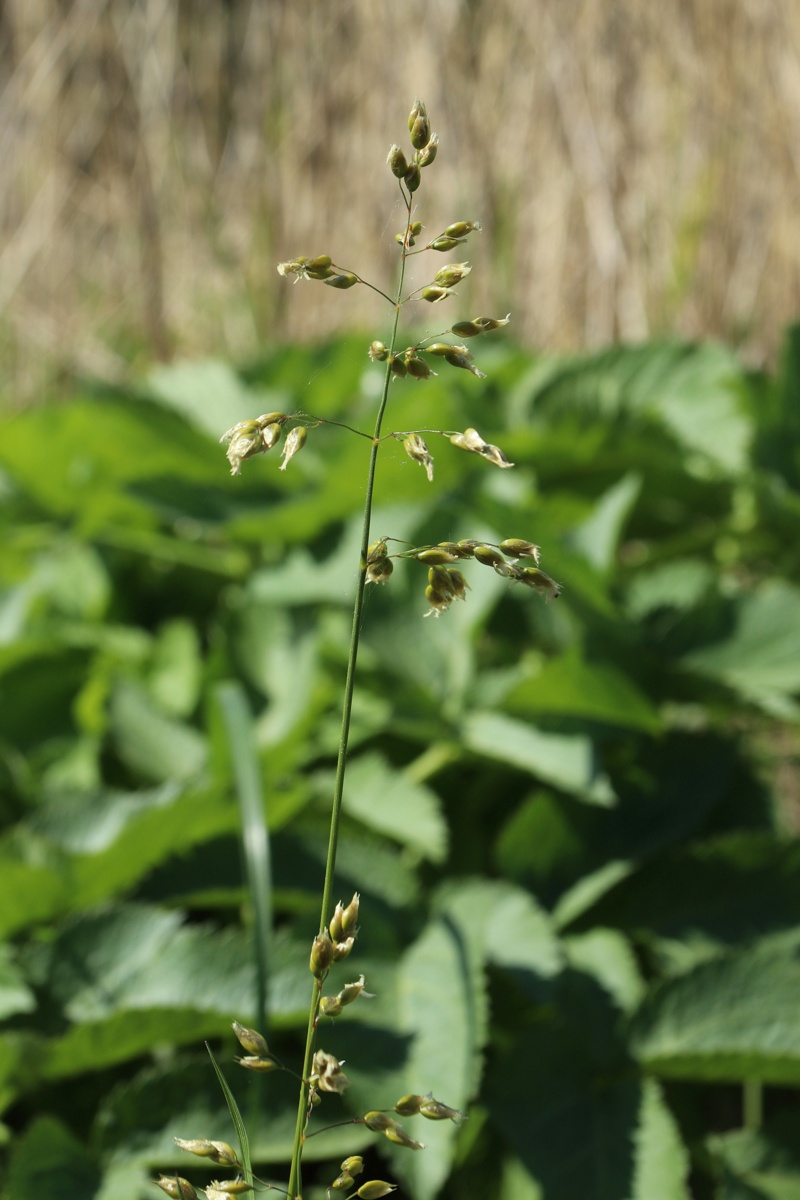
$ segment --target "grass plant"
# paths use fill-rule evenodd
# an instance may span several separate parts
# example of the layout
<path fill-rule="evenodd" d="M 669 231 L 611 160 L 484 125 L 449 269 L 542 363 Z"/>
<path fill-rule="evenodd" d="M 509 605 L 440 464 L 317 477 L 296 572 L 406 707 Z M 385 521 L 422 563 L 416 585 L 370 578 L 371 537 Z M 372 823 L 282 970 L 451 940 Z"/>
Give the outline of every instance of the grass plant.
<path fill-rule="evenodd" d="M 383 366 L 383 380 L 371 433 L 305 412 L 289 414 L 277 411 L 242 420 L 222 435 L 232 476 L 239 476 L 244 461 L 282 446 L 282 471 L 305 445 L 310 432 L 326 424 L 338 425 L 368 442 L 361 534 L 318 930 L 310 949 L 311 993 L 287 1193 L 294 1200 L 301 1200 L 303 1151 L 316 1107 L 330 1094 L 342 1095 L 349 1082 L 337 1058 L 318 1047 L 320 1017 L 335 1018 L 366 993 L 364 974 L 331 996 L 322 991 L 332 969 L 351 955 L 357 934 L 360 898 L 357 892 L 346 907 L 333 901 L 358 657 L 367 586 L 388 583 L 397 560 L 413 560 L 427 572 L 427 616 L 440 617 L 457 600 L 466 601 L 469 586 L 461 568 L 471 562 L 491 569 L 505 579 L 553 599 L 559 596 L 560 586 L 539 567 L 539 546 L 516 536 L 494 545 L 475 538 L 393 549 L 396 540 L 387 535 L 372 541 L 373 506 L 380 449 L 388 441 L 399 442 L 433 482 L 434 459 L 422 435 L 435 435 L 503 470 L 514 466 L 499 447 L 485 441 L 476 430 L 419 429 L 383 432 L 392 389 L 402 380 L 425 384 L 435 373 L 432 363 L 484 378 L 465 342 L 506 326 L 510 317 L 478 317 L 459 321 L 400 350 L 401 315 L 411 303 L 438 305 L 451 299 L 458 284 L 472 272 L 470 262 L 449 263 L 433 272 L 428 283 L 406 290 L 407 260 L 420 254 L 448 254 L 458 250 L 482 227 L 477 220 L 454 220 L 432 237 L 424 233 L 417 211 L 418 192 L 438 154 L 439 138 L 432 128 L 425 103 L 417 99 L 407 119 L 411 147 L 408 157 L 397 143 L 391 146 L 386 163 L 398 182 L 404 216 L 403 228 L 396 234 L 400 263 L 392 295 L 325 254 L 299 256 L 278 265 L 279 274 L 345 291 L 358 286 L 369 288 L 387 302 L 391 329 L 386 342 L 375 339 L 368 348 L 369 359 Z M 463 1115 L 428 1092 L 401 1096 L 390 1110 L 370 1109 L 355 1122 L 412 1151 L 426 1148 L 397 1121 L 395 1116 L 460 1121 Z M 179 1141 L 181 1148 L 243 1171 L 229 1186 L 218 1180 L 204 1190 L 207 1200 L 217 1200 L 255 1187 L 253 1175 L 226 1144 L 204 1139 L 195 1143 Z M 356 1186 L 355 1178 L 364 1169 L 361 1156 L 347 1156 L 330 1188 L 346 1200 L 378 1200 L 397 1186 L 377 1179 Z M 238 1062 L 248 1069 L 267 1074 L 287 1069 L 271 1053 L 262 1033 L 234 1023 L 235 1032 L 246 1053 Z M 177 1200 L 194 1200 L 196 1192 L 187 1180 L 162 1176 L 158 1185 Z M 229 731 L 234 738 L 244 712 L 234 708 L 238 696 L 225 692 L 222 701 Z M 240 790 L 251 810 L 254 804 L 253 771 L 240 781 Z M 251 871 L 250 888 L 255 892 L 264 885 Z M 259 922 L 256 941 L 265 937 L 269 923 Z M 234 1123 L 241 1129 L 241 1115 L 234 1109 Z M 254 823 L 245 810 L 245 830 Z M 265 976 L 262 955 L 259 980 Z M 264 1011 L 262 981 L 259 1004 Z M 241 753 L 236 761 L 249 762 Z"/>

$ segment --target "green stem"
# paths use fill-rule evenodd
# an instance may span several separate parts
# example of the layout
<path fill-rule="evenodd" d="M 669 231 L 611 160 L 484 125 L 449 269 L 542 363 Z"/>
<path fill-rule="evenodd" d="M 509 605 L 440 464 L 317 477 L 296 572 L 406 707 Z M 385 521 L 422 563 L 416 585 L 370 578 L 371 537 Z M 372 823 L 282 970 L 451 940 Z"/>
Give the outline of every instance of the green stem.
<path fill-rule="evenodd" d="M 743 1125 L 746 1130 L 757 1131 L 761 1128 L 763 1117 L 763 1087 L 760 1080 L 751 1079 L 743 1081 Z"/>
<path fill-rule="evenodd" d="M 382 425 L 392 377 L 391 362 L 396 344 L 406 260 L 408 250 L 406 245 L 402 252 L 400 275 L 394 305 L 395 312 L 384 381 L 373 434 L 367 476 L 363 518 L 359 568 L 354 605 L 342 714 L 342 719 L 330 823 L 329 839 L 319 927 L 321 933 L 326 927 L 330 916 L 339 833 L 358 652 L 362 623 L 374 488 Z M 317 1021 L 322 984 L 315 979 L 312 987 L 303 1066 L 288 1190 L 291 1198 L 300 1196 L 302 1152 L 309 1113 L 309 1079 L 312 1069 Z M 406 242 L 411 221 L 411 198 L 407 197 L 407 223 Z"/>

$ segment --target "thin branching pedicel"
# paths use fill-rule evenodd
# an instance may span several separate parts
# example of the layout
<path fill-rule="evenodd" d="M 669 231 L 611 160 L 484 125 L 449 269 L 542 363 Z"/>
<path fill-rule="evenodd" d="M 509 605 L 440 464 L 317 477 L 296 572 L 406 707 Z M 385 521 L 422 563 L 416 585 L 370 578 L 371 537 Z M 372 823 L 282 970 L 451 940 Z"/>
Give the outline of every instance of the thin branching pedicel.
<path fill-rule="evenodd" d="M 232 475 L 239 475 L 244 461 L 282 445 L 282 471 L 305 445 L 311 433 L 326 423 L 341 426 L 370 443 L 361 542 L 319 929 L 310 947 L 309 967 L 312 981 L 304 1059 L 298 1073 L 300 1084 L 294 1143 L 287 1194 L 294 1199 L 302 1196 L 301 1163 L 305 1142 L 317 1132 L 309 1127 L 318 1106 L 338 1103 L 349 1082 L 338 1057 L 316 1044 L 320 1017 L 337 1020 L 351 1004 L 368 1001 L 364 974 L 326 994 L 327 977 L 354 949 L 358 931 L 359 894 L 346 905 L 331 905 L 359 641 L 366 584 L 387 584 L 398 560 L 412 559 L 426 568 L 427 615 L 441 616 L 457 600 L 466 600 L 469 585 L 461 568 L 473 563 L 492 569 L 511 584 L 522 584 L 550 600 L 559 596 L 560 586 L 539 568 L 539 546 L 520 537 L 510 537 L 495 545 L 470 538 L 390 552 L 388 535 L 373 541 L 370 533 L 375 478 L 380 445 L 394 438 L 433 482 L 434 460 L 426 438 L 438 437 L 502 470 L 514 467 L 501 448 L 485 441 L 474 427 L 463 430 L 425 429 L 382 432 L 391 383 L 408 377 L 423 384 L 442 367 L 464 370 L 479 379 L 486 378 L 464 342 L 507 326 L 510 317 L 474 317 L 406 347 L 398 348 L 399 317 L 407 303 L 445 304 L 473 269 L 469 261 L 452 262 L 434 270 L 428 283 L 404 294 L 405 267 L 410 256 L 461 251 L 468 239 L 482 229 L 478 220 L 456 220 L 421 245 L 422 224 L 411 212 L 426 169 L 435 161 L 439 145 L 424 104 L 417 99 L 408 118 L 411 152 L 392 144 L 386 161 L 398 184 L 406 214 L 405 227 L 395 235 L 400 255 L 397 285 L 393 296 L 325 253 L 298 256 L 277 266 L 281 276 L 343 290 L 366 286 L 386 301 L 392 314 L 388 341 L 374 339 L 366 352 L 385 372 L 372 433 L 305 413 L 272 412 L 239 422 L 222 436 Z M 432 1096 L 414 1093 L 401 1097 L 390 1110 L 375 1109 L 338 1123 L 360 1125 L 395 1144 L 417 1152 L 425 1148 L 396 1117 L 460 1121 L 462 1114 Z M 327 1192 L 347 1199 L 377 1200 L 395 1190 L 395 1185 L 378 1179 L 355 1185 L 364 1163 L 359 1156 L 345 1157 Z M 236 1022 L 233 1028 L 245 1054 L 237 1060 L 243 1068 L 265 1074 L 290 1070 L 271 1053 L 263 1035 Z M 239 1172 L 242 1168 L 235 1152 L 225 1142 L 199 1139 L 177 1141 L 180 1149 Z M 252 1191 L 254 1179 L 238 1176 L 227 1183 L 216 1181 L 204 1190 L 208 1200 Z M 157 1185 L 171 1197 L 195 1197 L 195 1188 L 177 1175 L 161 1177 Z"/>

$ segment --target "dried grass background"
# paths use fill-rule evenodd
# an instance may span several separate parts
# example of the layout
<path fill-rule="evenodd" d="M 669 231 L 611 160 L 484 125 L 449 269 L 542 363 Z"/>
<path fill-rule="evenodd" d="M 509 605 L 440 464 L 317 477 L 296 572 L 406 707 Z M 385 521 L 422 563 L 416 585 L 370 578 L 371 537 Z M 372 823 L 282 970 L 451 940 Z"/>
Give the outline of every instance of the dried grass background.
<path fill-rule="evenodd" d="M 281 338 L 310 338 L 353 325 L 379 336 L 373 293 L 280 281 L 274 263 L 300 253 L 325 253 L 381 283 L 392 269 L 399 214 L 396 186 L 384 162 L 390 142 L 405 140 L 405 118 L 415 95 L 425 98 L 442 144 L 419 195 L 420 215 L 431 234 L 453 219 L 480 217 L 485 231 L 466 248 L 475 267 L 458 312 L 425 309 L 426 323 L 512 309 L 515 337 L 534 347 L 574 348 L 668 332 L 735 341 L 751 359 L 769 358 L 800 303 L 800 4 L 793 0 L 278 0 L 0 0 L 0 404 L 33 402 L 71 371 L 124 379 L 157 357 L 219 355 L 241 360 Z"/>

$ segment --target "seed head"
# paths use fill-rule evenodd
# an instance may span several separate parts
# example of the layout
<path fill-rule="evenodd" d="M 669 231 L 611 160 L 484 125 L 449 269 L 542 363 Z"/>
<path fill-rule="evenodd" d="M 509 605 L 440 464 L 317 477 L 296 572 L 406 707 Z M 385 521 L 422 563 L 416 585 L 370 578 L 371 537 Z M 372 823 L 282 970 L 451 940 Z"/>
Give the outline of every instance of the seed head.
<path fill-rule="evenodd" d="M 421 1115 L 431 1120 L 451 1120 L 456 1124 L 464 1119 L 464 1114 L 434 1099 L 432 1095 L 424 1098 L 419 1110 Z"/>
<path fill-rule="evenodd" d="M 349 936 L 344 940 L 335 943 L 333 947 L 333 962 L 339 962 L 348 957 L 352 950 L 355 942 L 355 936 Z"/>
<path fill-rule="evenodd" d="M 441 235 L 430 242 L 430 248 L 440 252 L 447 252 L 456 248 L 465 239 L 461 238 L 456 238 L 446 235 Z"/>
<path fill-rule="evenodd" d="M 241 1166 L 234 1150 L 228 1143 L 221 1141 L 213 1141 L 206 1139 L 198 1139 L 186 1140 L 175 1137 L 174 1141 L 179 1148 L 201 1157 L 208 1157 L 212 1162 L 222 1165 L 237 1167 Z"/>
<path fill-rule="evenodd" d="M 240 475 L 242 461 L 257 454 L 267 452 L 280 437 L 281 429 L 288 418 L 285 414 L 275 412 L 239 422 L 221 436 L 220 442 L 227 445 L 226 455 L 231 466 L 231 475 Z"/>
<path fill-rule="evenodd" d="M 415 1150 L 421 1150 L 425 1148 L 425 1144 L 418 1141 L 410 1137 L 404 1129 L 397 1123 L 393 1123 L 392 1127 L 384 1131 L 384 1135 L 391 1143 Z"/>
<path fill-rule="evenodd" d="M 537 567 L 518 568 L 516 577 L 519 581 L 535 590 L 545 598 L 546 602 L 556 599 L 560 596 L 562 590 L 560 585 L 548 575 Z"/>
<path fill-rule="evenodd" d="M 288 434 L 281 453 L 283 460 L 280 470 L 285 470 L 289 462 L 294 455 L 302 449 L 306 442 L 308 434 L 308 429 L 304 426 L 295 426 Z"/>
<path fill-rule="evenodd" d="M 357 925 L 360 906 L 360 894 L 355 892 L 350 902 L 343 912 L 342 919 L 342 925 L 344 934 L 348 937 L 355 937 L 358 931 Z"/>
<path fill-rule="evenodd" d="M 198 1200 L 197 1193 L 191 1184 L 184 1178 L 177 1176 L 166 1176 L 162 1175 L 159 1180 L 155 1181 L 155 1184 L 174 1200 Z"/>
<path fill-rule="evenodd" d="M 372 1180 L 365 1183 L 358 1188 L 355 1194 L 363 1200 L 379 1200 L 398 1188 L 396 1184 L 392 1184 L 381 1180 Z"/>
<path fill-rule="evenodd" d="M 455 568 L 447 568 L 447 572 L 450 579 L 450 584 L 455 599 L 466 600 L 466 591 L 469 586 L 461 571 Z"/>
<path fill-rule="evenodd" d="M 493 566 L 506 563 L 500 551 L 490 546 L 480 544 L 474 548 L 474 558 L 484 565 Z"/>
<path fill-rule="evenodd" d="M 448 226 L 445 231 L 445 235 L 449 237 L 461 239 L 465 238 L 471 232 L 475 231 L 480 232 L 482 227 L 479 221 L 458 221 Z"/>
<path fill-rule="evenodd" d="M 334 1017 L 340 1015 L 343 1007 L 342 1002 L 339 996 L 323 996 L 320 1000 L 320 1005 L 319 1010 L 322 1016 Z"/>
<path fill-rule="evenodd" d="M 408 170 L 408 163 L 404 154 L 399 145 L 393 143 L 387 157 L 387 162 L 393 174 L 398 178 L 403 179 Z"/>
<path fill-rule="evenodd" d="M 282 277 L 286 277 L 290 275 L 296 275 L 295 283 L 301 278 L 307 278 L 307 265 L 309 261 L 306 256 L 298 256 L 297 258 L 277 264 L 277 271 Z"/>
<path fill-rule="evenodd" d="M 321 1091 L 332 1093 L 342 1094 L 349 1084 L 349 1081 L 342 1071 L 340 1062 L 332 1055 L 319 1049 L 314 1055 L 312 1066 L 311 1082 Z"/>
<path fill-rule="evenodd" d="M 439 144 L 439 139 L 438 134 L 433 133 L 427 145 L 420 152 L 417 158 L 418 163 L 421 169 L 428 166 L 435 160 Z"/>
<path fill-rule="evenodd" d="M 254 1055 L 248 1055 L 236 1059 L 237 1064 L 246 1069 L 262 1073 L 270 1073 L 282 1069 L 279 1064 L 272 1059 Z"/>
<path fill-rule="evenodd" d="M 340 940 L 344 936 L 344 932 L 342 922 L 344 911 L 341 901 L 338 901 L 335 907 L 334 912 L 329 924 L 329 931 L 332 941 L 335 943 Z M 368 555 L 368 564 L 369 562 L 369 553 Z"/>
<path fill-rule="evenodd" d="M 422 550 L 417 552 L 415 556 L 418 560 L 428 565 L 446 565 L 457 561 L 459 557 L 442 548 L 437 546 Z"/>
<path fill-rule="evenodd" d="M 442 613 L 447 611 L 451 604 L 453 597 L 451 593 L 440 591 L 430 584 L 426 588 L 425 593 L 429 606 L 429 611 L 424 615 L 427 617 L 432 615 L 438 618 Z"/>
<path fill-rule="evenodd" d="M 477 453 L 495 465 L 501 468 L 510 468 L 514 466 L 507 458 L 500 448 L 492 444 L 486 443 L 474 428 L 469 428 L 462 433 L 451 435 L 450 440 L 452 444 L 466 451 Z"/>
<path fill-rule="evenodd" d="M 383 584 L 387 583 L 393 573 L 394 566 L 391 560 L 387 557 L 367 565 L 366 578 L 366 583 L 379 584 Z"/>
<path fill-rule="evenodd" d="M 434 284 L 435 285 L 429 285 L 423 288 L 420 294 L 421 299 L 431 303 L 436 303 L 441 301 L 453 294 L 452 289 Z"/>
<path fill-rule="evenodd" d="M 511 313 L 502 319 L 495 319 L 486 317 L 476 318 L 471 321 L 460 322 L 452 327 L 452 331 L 456 336 L 467 338 L 499 328 L 508 324 Z"/>
<path fill-rule="evenodd" d="M 536 545 L 522 539 L 510 538 L 501 542 L 499 548 L 504 554 L 518 558 L 526 557 L 531 558 L 538 564 L 540 555 L 540 548 Z"/>
<path fill-rule="evenodd" d="M 407 369 L 409 375 L 418 380 L 426 380 L 436 374 L 425 361 L 417 356 L 415 352 L 411 351 L 406 351 L 404 355 L 404 359 Z"/>
<path fill-rule="evenodd" d="M 310 959 L 310 969 L 315 978 L 322 979 L 327 973 L 333 960 L 333 944 L 327 930 L 316 936 L 313 941 Z"/>
<path fill-rule="evenodd" d="M 418 433 L 411 433 L 404 439 L 403 445 L 410 458 L 425 468 L 428 480 L 432 483 L 434 470 L 434 460 L 424 439 Z"/>
<path fill-rule="evenodd" d="M 472 269 L 470 262 L 459 263 L 449 264 L 438 271 L 435 276 L 434 283 L 445 288 L 452 288 L 470 273 Z"/>
<path fill-rule="evenodd" d="M 452 599 L 454 598 L 454 590 L 452 580 L 446 567 L 433 565 L 428 569 L 428 580 L 431 587 L 437 592 Z"/>
<path fill-rule="evenodd" d="M 409 191 L 413 193 L 419 188 L 421 180 L 420 166 L 414 161 L 408 168 L 404 176 L 404 182 Z"/>
<path fill-rule="evenodd" d="M 232 1024 L 233 1032 L 243 1049 L 249 1054 L 264 1056 L 269 1056 L 268 1044 L 262 1034 L 255 1030 L 245 1027 L 235 1020 Z"/>
<path fill-rule="evenodd" d="M 428 145 L 431 135 L 430 123 L 425 104 L 417 98 L 408 118 L 408 127 L 414 149 L 421 150 Z"/>
<path fill-rule="evenodd" d="M 240 1179 L 229 1181 L 214 1181 L 205 1189 L 205 1193 L 207 1200 L 229 1200 L 230 1196 L 239 1195 L 255 1190 L 254 1186 Z"/>
<path fill-rule="evenodd" d="M 357 284 L 359 281 L 358 277 L 352 273 L 344 273 L 324 278 L 324 283 L 328 286 L 341 290 L 346 290 Z"/>

